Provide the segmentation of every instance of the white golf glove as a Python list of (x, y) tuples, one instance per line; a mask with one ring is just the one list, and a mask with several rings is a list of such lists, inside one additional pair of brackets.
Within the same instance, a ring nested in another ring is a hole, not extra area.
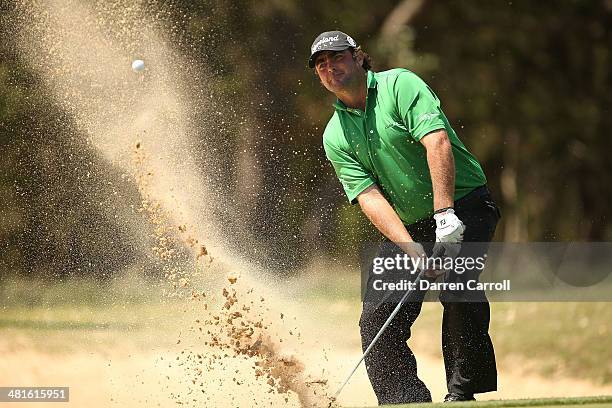
[(441, 213), (434, 214), (434, 218), (436, 222), (436, 243), (433, 250), (433, 256), (456, 257), (459, 253), (463, 239), (463, 234), (465, 230), (465, 227), (461, 220), (455, 215), (454, 209), (451, 208)]

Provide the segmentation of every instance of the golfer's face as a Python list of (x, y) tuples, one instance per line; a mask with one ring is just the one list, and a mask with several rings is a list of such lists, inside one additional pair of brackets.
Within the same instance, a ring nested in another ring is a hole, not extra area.
[(352, 80), (359, 67), (353, 58), (351, 51), (347, 49), (343, 51), (324, 51), (319, 54), (315, 61), (315, 68), (322, 84), (330, 91), (335, 93), (344, 89)]

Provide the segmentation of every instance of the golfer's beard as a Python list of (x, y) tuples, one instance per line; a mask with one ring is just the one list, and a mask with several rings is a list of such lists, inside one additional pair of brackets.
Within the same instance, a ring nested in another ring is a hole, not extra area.
[(349, 75), (345, 74), (339, 79), (333, 78), (330, 84), (330, 91), (337, 93), (344, 93), (354, 88), (357, 82), (357, 78), (353, 75)]

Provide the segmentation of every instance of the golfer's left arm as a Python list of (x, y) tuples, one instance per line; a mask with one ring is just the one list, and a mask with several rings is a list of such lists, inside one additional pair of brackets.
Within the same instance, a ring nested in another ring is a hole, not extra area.
[(437, 130), (426, 135), (420, 140), (427, 152), (427, 160), (430, 172), (432, 182), (434, 211), (445, 208), (453, 207), (454, 200), (455, 178), (455, 166), (451, 143), (445, 130)]
[[(448, 210), (434, 214), (434, 218), (436, 221), (436, 242), (458, 243), (463, 240), (464, 225), (454, 213), (455, 167), (451, 144), (445, 130), (437, 130), (426, 135), (420, 140), (427, 152), (427, 160), (430, 172), (432, 182), (434, 211), (444, 209)], [(434, 249), (434, 253), (440, 253), (441, 248), (437, 244)], [(454, 248), (454, 251), (458, 252), (459, 248)], [(449, 253), (449, 247), (446, 252)]]

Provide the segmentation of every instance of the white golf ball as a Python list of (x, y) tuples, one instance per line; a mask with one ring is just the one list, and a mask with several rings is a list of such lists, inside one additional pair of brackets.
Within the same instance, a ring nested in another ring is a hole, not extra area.
[(132, 69), (136, 72), (140, 72), (145, 69), (144, 61), (139, 59), (132, 61)]

